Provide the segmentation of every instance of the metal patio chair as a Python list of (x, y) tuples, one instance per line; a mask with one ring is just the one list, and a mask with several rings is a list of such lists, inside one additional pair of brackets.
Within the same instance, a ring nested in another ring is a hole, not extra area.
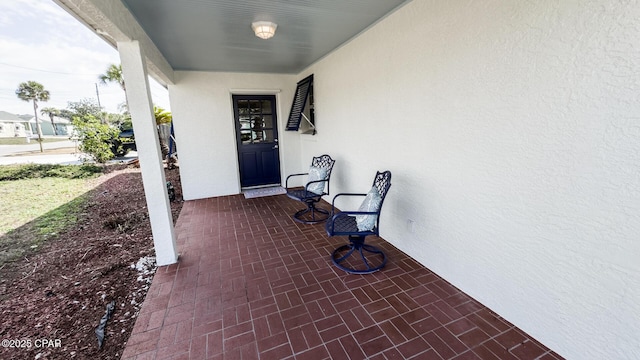
[[(302, 173), (289, 175), (286, 179), (286, 188), (288, 197), (306, 204), (307, 208), (297, 212), (292, 216), (294, 220), (306, 224), (315, 224), (326, 220), (329, 215), (329, 211), (315, 206), (323, 196), (329, 194), (329, 186), (332, 169), (335, 162), (330, 156), (325, 154), (317, 157), (313, 157), (312, 163), (308, 173)], [(303, 188), (289, 188), (289, 179), (300, 176), (307, 176), (307, 181)]]
[[(329, 236), (348, 236), (349, 244), (336, 248), (332, 254), (332, 262), (339, 268), (349, 273), (356, 274), (366, 274), (375, 272), (383, 268), (388, 260), (385, 253), (377, 247), (365, 243), (365, 238), (370, 235), (379, 235), (379, 228), (380, 214), (383, 203), (391, 184), (391, 171), (385, 171), (376, 173), (371, 190), (367, 193), (341, 193), (336, 195), (332, 202), (332, 213), (325, 226), (326, 231)], [(346, 211), (336, 212), (335, 202), (340, 196), (360, 196), (364, 197), (363, 203), (357, 211)]]

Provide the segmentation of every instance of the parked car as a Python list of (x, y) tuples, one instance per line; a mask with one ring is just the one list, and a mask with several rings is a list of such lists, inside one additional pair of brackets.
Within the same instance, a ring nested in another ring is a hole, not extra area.
[(137, 151), (134, 132), (132, 127), (128, 127), (120, 126), (120, 132), (118, 138), (113, 140), (111, 144), (111, 149), (113, 153), (117, 156), (122, 156), (126, 155), (129, 151)]

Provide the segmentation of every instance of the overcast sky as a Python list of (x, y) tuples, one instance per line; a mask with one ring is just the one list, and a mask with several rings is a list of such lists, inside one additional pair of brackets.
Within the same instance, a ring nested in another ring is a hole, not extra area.
[[(40, 103), (38, 107), (54, 107), (60, 109), (66, 108), (68, 102), (89, 98), (97, 101), (96, 82), (98, 85), (100, 103), (106, 111), (118, 113), (119, 105), (125, 102), (125, 95), (118, 85), (100, 85), (97, 77), (106, 71), (110, 64), (120, 64), (119, 56), (117, 51), (57, 5), (51, 0), (0, 0), (0, 110), (16, 114), (33, 114), (32, 104), (21, 100), (14, 94), (20, 83), (32, 80), (41, 83), (50, 93), (51, 97), (49, 101)], [(168, 110), (169, 106), (167, 91), (161, 86), (151, 79), (150, 83), (153, 101), (157, 105)]]

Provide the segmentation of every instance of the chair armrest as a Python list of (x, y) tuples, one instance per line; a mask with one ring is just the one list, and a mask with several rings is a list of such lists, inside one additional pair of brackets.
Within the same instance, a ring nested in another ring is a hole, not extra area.
[(288, 176), (287, 176), (285, 184), (285, 188), (289, 188), (288, 183), (288, 182), (291, 177), (300, 176), (308, 175), (308, 173), (298, 173), (296, 174), (292, 174)]
[(377, 215), (379, 214), (377, 211), (373, 212), (354, 211), (342, 211), (339, 213), (335, 215), (338, 215), (343, 214), (343, 216), (358, 215)]
[(364, 193), (340, 193), (335, 195), (332, 201), (332, 207), (333, 207), (337, 198), (341, 196), (366, 196), (366, 194)]
[(328, 218), (328, 222), (333, 223), (335, 223), (336, 219), (340, 218), (341, 217), (348, 216), (349, 214), (345, 212), (334, 213), (336, 212), (332, 211), (334, 210), (333, 208), (329, 219)]
[(332, 209), (331, 214), (334, 214), (335, 212), (335, 203), (337, 198), (341, 196), (366, 196), (366, 194), (362, 193), (340, 193), (335, 195), (332, 201)]
[(333, 221), (337, 218), (343, 216), (347, 216), (366, 215), (379, 215), (379, 212), (373, 212), (353, 211), (341, 211), (341, 212), (334, 214), (331, 218), (332, 222)]

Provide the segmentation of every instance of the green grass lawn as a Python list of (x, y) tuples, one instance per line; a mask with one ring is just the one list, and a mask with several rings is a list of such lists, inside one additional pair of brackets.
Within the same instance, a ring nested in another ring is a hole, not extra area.
[[(87, 179), (42, 178), (44, 179), (31, 179), (12, 181), (0, 181), (0, 196), (2, 203), (0, 210), (0, 236), (26, 223), (50, 212), (74, 199), (87, 191), (86, 183)], [(56, 226), (53, 222), (45, 227), (51, 228), (51, 232), (56, 232)]]
[[(37, 139), (32, 139), (30, 143), (27, 143), (25, 137), (12, 137), (8, 138), (0, 138), (0, 145), (22, 145), (37, 144)], [(42, 143), (47, 142), (56, 142), (68, 140), (67, 136), (62, 138), (44, 138)]]
[(97, 176), (102, 170), (98, 167), (85, 165), (81, 166), (69, 165), (29, 165), (0, 166), (0, 235), (0, 267), (4, 262), (13, 260), (31, 249), (37, 248), (46, 239), (56, 235), (76, 222), (85, 202), (84, 195), (90, 188), (89, 178)]

